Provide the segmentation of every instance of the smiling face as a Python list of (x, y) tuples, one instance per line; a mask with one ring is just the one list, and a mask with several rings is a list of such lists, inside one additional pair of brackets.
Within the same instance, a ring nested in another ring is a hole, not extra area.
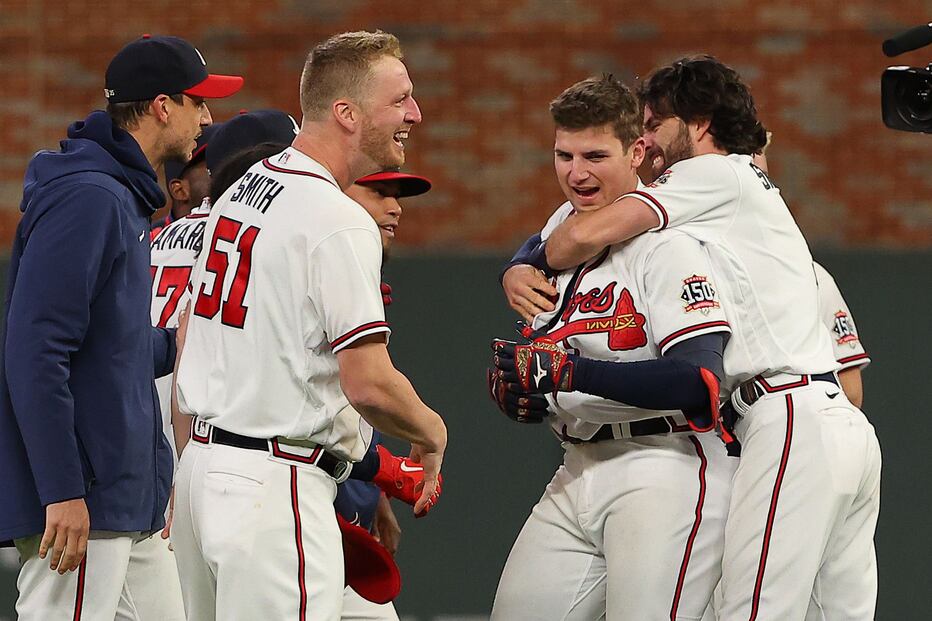
[(422, 120), (421, 112), (412, 95), (413, 86), (404, 64), (397, 58), (387, 55), (372, 64), (370, 77), (368, 83), (368, 97), (362, 106), (363, 116), (360, 149), (375, 165), (378, 170), (382, 170), (399, 167), (405, 162), (404, 144), (411, 128)]
[(592, 211), (612, 202), (622, 195), (637, 188), (636, 169), (644, 155), (643, 141), (639, 139), (626, 150), (610, 124), (599, 126), (576, 130), (557, 128), (554, 149), (554, 166), (559, 183), (566, 197), (577, 211)]
[(394, 240), (396, 231), (402, 214), (402, 208), (398, 200), (400, 189), (398, 182), (386, 181), (362, 184), (354, 183), (345, 192), (348, 196), (363, 206), (374, 220), (379, 229), (382, 241), (383, 251), (383, 262), (387, 259)]
[(662, 119), (655, 115), (649, 106), (644, 107), (644, 137), (647, 149), (644, 167), (642, 167), (642, 180), (646, 183), (650, 183), (675, 163), (695, 156), (695, 148), (686, 124), (679, 117), (673, 116)]

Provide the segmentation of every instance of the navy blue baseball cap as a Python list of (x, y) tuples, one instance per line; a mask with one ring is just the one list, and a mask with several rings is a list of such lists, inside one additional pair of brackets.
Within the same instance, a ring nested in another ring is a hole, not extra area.
[(423, 194), (430, 190), (432, 186), (430, 180), (425, 177), (404, 173), (397, 171), (385, 171), (361, 177), (354, 182), (360, 185), (364, 185), (389, 182), (398, 184), (398, 193), (397, 197), (408, 197)]
[(145, 35), (128, 44), (114, 56), (106, 70), (105, 95), (109, 103), (120, 103), (153, 99), (159, 95), (173, 95), (183, 93), (193, 97), (208, 98), (223, 98), (236, 93), (243, 86), (243, 78), (239, 76), (208, 74), (205, 58), (193, 45), (178, 37)]
[(290, 145), (299, 131), (299, 127), (294, 118), (282, 111), (270, 109), (242, 113), (226, 121), (221, 129), (212, 137), (206, 150), (207, 170), (216, 170), (229, 157), (240, 152), (263, 143), (279, 143), (285, 145)]
[(219, 130), (224, 123), (221, 122), (212, 124), (203, 128), (201, 134), (196, 141), (196, 146), (191, 155), (191, 158), (186, 162), (179, 160), (169, 160), (165, 162), (164, 170), (166, 184), (175, 179), (180, 179), (188, 168), (205, 160), (206, 154), (206, 148), (211, 139)]

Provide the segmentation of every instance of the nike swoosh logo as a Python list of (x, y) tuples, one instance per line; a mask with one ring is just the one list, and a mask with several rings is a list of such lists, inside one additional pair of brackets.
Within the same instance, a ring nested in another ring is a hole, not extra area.
[(143, 241), (143, 240), (145, 237), (146, 232), (147, 231), (143, 230), (138, 239), (140, 240), (138, 241)]
[(402, 461), (400, 465), (400, 469), (404, 472), (416, 472), (423, 471), (425, 468), (418, 466), (409, 466), (407, 462)]
[(540, 381), (547, 376), (547, 371), (543, 367), (543, 357), (541, 354), (537, 354), (538, 368), (538, 372), (535, 373), (535, 383), (539, 388), (540, 384)]
[(830, 399), (834, 399), (839, 393), (835, 392), (837, 393), (826, 393), (826, 394)]

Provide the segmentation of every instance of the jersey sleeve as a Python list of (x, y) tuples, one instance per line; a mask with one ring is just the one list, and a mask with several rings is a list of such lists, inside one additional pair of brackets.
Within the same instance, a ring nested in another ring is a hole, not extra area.
[(819, 309), (821, 322), (831, 333), (834, 356), (840, 365), (840, 370), (851, 368), (863, 367), (870, 363), (870, 359), (859, 337), (852, 314), (839, 289), (833, 277), (819, 263), (813, 263), (815, 272), (819, 296)]
[(704, 334), (731, 331), (719, 298), (707, 254), (700, 242), (689, 236), (671, 231), (643, 256), (639, 276), (648, 303), (651, 331), (661, 355), (665, 354), (669, 348), (687, 339)]
[(382, 246), (377, 233), (363, 228), (350, 228), (335, 232), (319, 243), (310, 254), (309, 298), (316, 308), (333, 352), (337, 352), (363, 337), (382, 332), (389, 333), (390, 329), (386, 321), (380, 290), (380, 274)]
[(651, 231), (657, 231), (669, 228), (678, 228), (703, 239), (711, 239), (730, 222), (737, 208), (740, 189), (738, 178), (725, 157), (714, 155), (708, 155), (686, 159), (673, 165), (652, 183), (624, 196), (639, 199), (655, 212), (661, 223)]
[(541, 231), (540, 236), (542, 240), (547, 240), (554, 230), (573, 213), (573, 208), (570, 202), (565, 202), (552, 214)]

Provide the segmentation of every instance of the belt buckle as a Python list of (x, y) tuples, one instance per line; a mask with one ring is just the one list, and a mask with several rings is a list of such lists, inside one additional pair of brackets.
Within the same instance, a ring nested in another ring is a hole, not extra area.
[(354, 465), (350, 462), (339, 460), (334, 467), (334, 472), (330, 475), (338, 485), (342, 483), (348, 479), (351, 473), (353, 466)]
[(213, 441), (213, 426), (199, 416), (192, 417), (190, 436), (192, 440), (201, 444), (210, 445)]

